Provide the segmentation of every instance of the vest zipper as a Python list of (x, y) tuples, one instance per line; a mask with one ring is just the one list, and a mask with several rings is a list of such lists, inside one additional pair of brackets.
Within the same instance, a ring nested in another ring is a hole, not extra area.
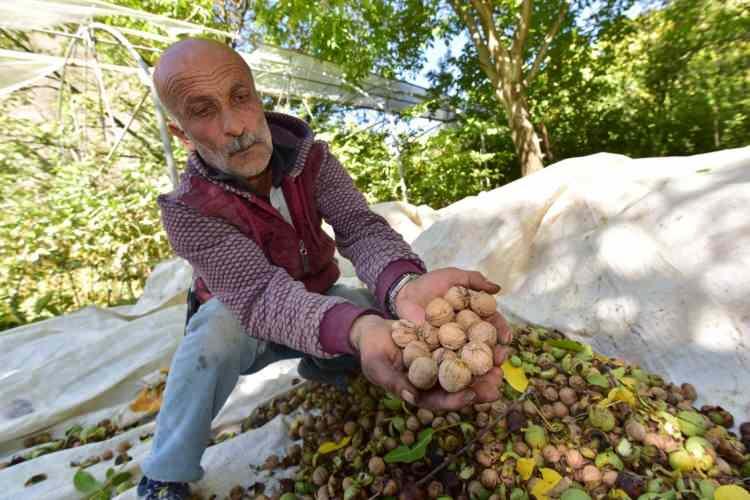
[(304, 274), (308, 274), (309, 272), (308, 252), (302, 239), (300, 239), (299, 246), (299, 252), (301, 256), (303, 267)]

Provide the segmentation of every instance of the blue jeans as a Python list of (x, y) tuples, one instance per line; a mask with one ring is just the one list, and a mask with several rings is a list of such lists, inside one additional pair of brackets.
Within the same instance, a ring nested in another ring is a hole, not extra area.
[[(204, 472), (199, 462), (209, 441), (212, 421), (224, 405), (241, 375), (253, 374), (275, 361), (303, 357), (303, 353), (281, 345), (259, 340), (246, 334), (233, 314), (217, 299), (213, 299), (200, 306), (187, 325), (186, 333), (172, 360), (160, 411), (157, 418), (155, 435), (150, 454), (142, 464), (142, 470), (148, 478), (171, 482), (190, 482), (200, 480)], [(375, 297), (365, 289), (357, 289), (341, 285), (333, 285), (325, 295), (340, 296), (361, 307), (377, 308)], [(310, 360), (328, 372), (336, 370), (338, 366), (350, 368), (352, 360), (342, 357), (331, 360)]]

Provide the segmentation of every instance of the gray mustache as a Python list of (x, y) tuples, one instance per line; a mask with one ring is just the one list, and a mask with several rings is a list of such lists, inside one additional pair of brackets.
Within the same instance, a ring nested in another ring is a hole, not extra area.
[(245, 132), (240, 136), (233, 139), (231, 143), (227, 146), (226, 151), (228, 155), (232, 155), (249, 147), (258, 142), (261, 142), (259, 138), (254, 134), (249, 132)]

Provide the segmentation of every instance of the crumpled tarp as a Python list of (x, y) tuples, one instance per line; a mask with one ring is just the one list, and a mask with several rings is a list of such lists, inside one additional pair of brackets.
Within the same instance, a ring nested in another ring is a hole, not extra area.
[[(750, 147), (691, 157), (632, 160), (622, 156), (602, 154), (563, 161), (509, 185), (466, 199), (439, 211), (395, 202), (374, 206), (412, 245), (430, 267), (455, 266), (480, 270), (504, 287), (498, 306), (514, 320), (560, 329), (574, 338), (592, 343), (597, 351), (636, 362), (677, 382), (693, 382), (702, 399), (729, 409), (739, 421), (750, 420), (750, 300), (750, 220), (746, 214), (750, 201)], [(166, 368), (183, 333), (185, 292), (190, 278), (189, 266), (179, 259), (160, 264), (150, 276), (144, 295), (136, 305), (105, 310), (92, 307), (64, 316), (0, 333), (0, 461), (24, 453), (23, 438), (45, 430), (58, 437), (72, 424), (91, 425), (107, 417), (120, 424), (134, 423), (141, 417), (128, 406), (142, 388), (160, 377), (159, 368)], [(150, 441), (140, 442), (139, 436), (154, 430), (151, 421), (107, 441), (61, 450), (0, 471), (0, 499), (76, 499), (71, 462), (97, 455), (126, 439), (133, 444), (127, 469), (139, 474), (138, 465), (148, 452)], [(261, 464), (270, 453), (281, 453), (290, 444), (285, 431), (290, 415), (277, 417), (263, 427), (208, 448), (202, 463), (208, 474), (194, 489), (225, 496), (235, 484), (246, 485), (271, 479), (248, 466)], [(214, 424), (215, 431), (237, 426), (257, 405), (290, 388), (297, 372), (295, 360), (271, 365), (259, 374), (243, 377)], [(342, 282), (358, 283), (350, 264), (342, 260)], [(23, 482), (38, 473), (47, 474), (48, 479), (28, 488)], [(100, 479), (110, 464), (102, 463), (86, 469)], [(117, 498), (136, 498), (133, 488)]]

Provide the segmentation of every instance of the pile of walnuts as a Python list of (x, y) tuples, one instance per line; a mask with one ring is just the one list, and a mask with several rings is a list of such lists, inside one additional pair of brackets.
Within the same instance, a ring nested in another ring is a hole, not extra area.
[(473, 378), (486, 374), (493, 366), (494, 348), (498, 342), (498, 333), (496, 327), (485, 320), (496, 313), (496, 303), (494, 297), (486, 292), (470, 290), (461, 286), (454, 286), (448, 290), (444, 296), (433, 299), (425, 309), (426, 322), (417, 325), (407, 320), (396, 321), (392, 327), (392, 338), (395, 344), (402, 348), (403, 362), (408, 371), (408, 379), (417, 389), (428, 390), (438, 384), (448, 392), (458, 392), (469, 386)]

